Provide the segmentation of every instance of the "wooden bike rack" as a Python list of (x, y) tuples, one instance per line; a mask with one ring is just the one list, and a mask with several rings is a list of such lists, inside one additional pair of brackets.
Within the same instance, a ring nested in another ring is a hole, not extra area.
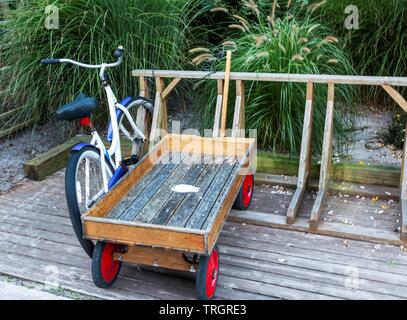
[[(236, 81), (236, 97), (234, 117), (231, 137), (243, 136), (244, 129), (244, 112), (245, 106), (244, 81), (294, 82), (307, 84), (307, 88), (299, 171), (296, 190), (287, 211), (286, 224), (290, 225), (295, 223), (296, 217), (306, 189), (309, 177), (312, 158), (313, 98), (314, 84), (323, 84), (328, 85), (327, 107), (322, 151), (318, 193), (312, 209), (309, 224), (309, 230), (318, 229), (323, 201), (329, 188), (332, 153), (335, 85), (345, 84), (350, 85), (358, 85), (381, 86), (406, 113), (407, 111), (407, 102), (394, 87), (400, 86), (407, 87), (407, 78), (399, 77), (382, 77), (330, 75), (284, 74), (233, 72), (228, 71), (212, 73), (198, 71), (146, 70), (134, 70), (133, 75), (142, 79), (146, 77), (156, 77), (157, 90), (156, 101), (156, 106), (153, 123), (158, 123), (157, 120), (161, 117), (166, 117), (165, 99), (181, 78), (217, 80), (218, 94), (216, 105), (213, 136), (218, 137), (224, 134), (225, 122), (225, 92), (224, 88), (232, 81)], [(407, 172), (405, 168), (407, 164), (407, 132), (404, 146), (400, 187), (400, 199), (402, 215), (401, 224), (401, 241), (407, 241)], [(173, 78), (172, 82), (165, 89), (162, 78)]]
[[(333, 129), (335, 84), (328, 81), (328, 94), (323, 143), (318, 191), (311, 213), (309, 227), (312, 230), (317, 229), (320, 219), (320, 214), (323, 201), (329, 188), (330, 174), (332, 159)], [(286, 224), (293, 224), (306, 189), (307, 181), (310, 173), (312, 138), (312, 125), (313, 83), (308, 82), (307, 87), (307, 93), (301, 149), (300, 164), (298, 174), (297, 188), (292, 199), (287, 212)], [(405, 134), (400, 189), (400, 199), (402, 215), (401, 232), (400, 238), (403, 242), (407, 240), (407, 175), (404, 169), (407, 161), (406, 153), (407, 149), (407, 125)], [(382, 86), (385, 90), (404, 111), (407, 112), (407, 102), (400, 94), (400, 93), (391, 86), (382, 84)]]

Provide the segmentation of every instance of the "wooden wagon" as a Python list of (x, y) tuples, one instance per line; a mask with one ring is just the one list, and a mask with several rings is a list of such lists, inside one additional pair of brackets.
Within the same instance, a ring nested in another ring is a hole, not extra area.
[[(84, 238), (98, 241), (93, 254), (92, 271), (95, 284), (101, 287), (110, 287), (116, 279), (122, 262), (128, 262), (136, 264), (196, 273), (197, 295), (199, 299), (211, 299), (215, 293), (219, 270), (219, 252), (216, 243), (222, 227), (232, 206), (245, 211), (249, 206), (252, 198), (254, 181), (252, 169), (255, 149), (255, 139), (248, 139), (241, 137), (225, 137), (227, 98), (222, 103), (222, 112), (217, 112), (220, 131), (210, 138), (191, 135), (166, 134), (150, 150), (136, 166), (98, 203), (82, 217)], [(153, 132), (160, 124), (161, 100), (163, 95), (158, 91), (155, 108), (151, 141), (159, 137)], [(181, 185), (195, 187), (195, 192), (178, 192), (173, 188)]]

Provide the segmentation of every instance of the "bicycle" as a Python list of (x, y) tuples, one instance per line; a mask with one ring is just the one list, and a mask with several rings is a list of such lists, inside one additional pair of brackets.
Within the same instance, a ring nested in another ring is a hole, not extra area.
[(82, 93), (72, 102), (59, 108), (56, 113), (57, 119), (63, 121), (73, 121), (79, 119), (82, 126), (90, 128), (92, 138), (90, 143), (79, 143), (72, 148), (65, 175), (65, 190), (70, 219), (76, 235), (82, 247), (87, 254), (92, 257), (95, 246), (92, 241), (84, 239), (82, 225), (81, 216), (98, 202), (129, 170), (130, 166), (137, 164), (139, 160), (136, 154), (126, 159), (122, 158), (120, 138), (120, 131), (137, 149), (148, 140), (143, 132), (138, 128), (134, 120), (139, 107), (145, 108), (148, 112), (152, 113), (154, 108), (152, 103), (144, 97), (127, 97), (119, 103), (109, 83), (107, 69), (117, 67), (123, 62), (124, 48), (120, 46), (113, 52), (118, 61), (111, 63), (104, 63), (97, 65), (91, 65), (68, 59), (47, 58), (40, 62), (44, 65), (67, 63), (89, 69), (100, 69), (99, 78), (107, 96), (110, 118), (107, 135), (107, 141), (111, 142), (110, 149), (106, 148), (100, 136), (90, 120), (90, 115), (99, 107), (99, 103), (94, 97), (89, 97)]

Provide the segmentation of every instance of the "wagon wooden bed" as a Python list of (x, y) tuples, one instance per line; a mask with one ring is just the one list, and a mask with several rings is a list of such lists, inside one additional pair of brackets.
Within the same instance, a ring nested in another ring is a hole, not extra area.
[[(254, 143), (254, 139), (209, 138), (181, 135), (167, 135), (155, 147), (132, 171), (95, 206), (83, 216), (83, 221), (85, 236), (95, 240), (111, 240), (115, 242), (132, 245), (145, 245), (196, 253), (209, 255), (215, 243), (222, 225), (240, 189), (248, 169)], [(178, 193), (170, 190), (178, 184), (191, 184), (199, 188), (199, 193)], [(124, 260), (127, 255), (122, 255)]]
[[(253, 159), (255, 140), (240, 138), (203, 138), (198, 136), (178, 135), (167, 135), (144, 157), (134, 169), (96, 205), (83, 216), (83, 230), (86, 238), (115, 245), (113, 254), (114, 260), (171, 269), (194, 272), (199, 272), (198, 255), (207, 257), (211, 256), (223, 224), (245, 180), (253, 180), (253, 176), (250, 172), (250, 164)], [(170, 189), (179, 184), (188, 184), (199, 188), (199, 192), (187, 193), (174, 192)], [(250, 188), (249, 192), (252, 193), (253, 181), (248, 181)], [(246, 198), (246, 205), (250, 205), (250, 198)], [(195, 254), (189, 259), (185, 253)], [(197, 293), (200, 298), (206, 297)]]

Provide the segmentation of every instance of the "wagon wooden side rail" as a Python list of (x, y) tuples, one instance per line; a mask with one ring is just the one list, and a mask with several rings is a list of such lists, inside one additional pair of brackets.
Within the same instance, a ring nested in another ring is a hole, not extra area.
[[(330, 171), (332, 160), (333, 128), (335, 85), (358, 85), (381, 86), (403, 110), (407, 113), (407, 101), (394, 87), (407, 87), (407, 77), (383, 77), (335, 75), (286, 74), (235, 72), (220, 72), (190, 71), (158, 70), (134, 70), (132, 75), (143, 79), (150, 77), (155, 78), (157, 90), (156, 101), (156, 112), (154, 113), (153, 128), (166, 120), (166, 114), (165, 101), (169, 94), (182, 79), (211, 80), (216, 80), (218, 84), (218, 94), (216, 106), (214, 126), (214, 136), (217, 136), (222, 128), (222, 106), (224, 99), (224, 91), (225, 79), (236, 82), (236, 101), (233, 128), (244, 127), (244, 81), (290, 82), (305, 83), (307, 87), (306, 101), (304, 113), (304, 120), (297, 188), (287, 211), (286, 223), (291, 224), (295, 223), (296, 216), (306, 188), (310, 172), (313, 120), (313, 92), (315, 84), (328, 84), (327, 110), (326, 114), (318, 193), (311, 214), (309, 225), (311, 230), (317, 230), (320, 218), (321, 207), (327, 192), (330, 179)], [(401, 221), (401, 241), (407, 241), (407, 173), (404, 169), (407, 164), (407, 132), (403, 154), (401, 181), (400, 185)], [(173, 79), (166, 88), (164, 81), (167, 77)], [(154, 136), (158, 133), (152, 131), (152, 138), (156, 141), (158, 137)], [(237, 132), (233, 131), (232, 136), (236, 136)]]

